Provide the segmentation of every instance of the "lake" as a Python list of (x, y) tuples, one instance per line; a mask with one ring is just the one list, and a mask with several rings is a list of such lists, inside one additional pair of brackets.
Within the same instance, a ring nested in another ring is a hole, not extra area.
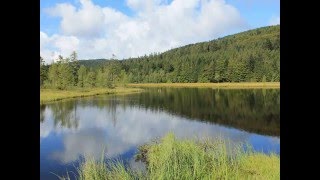
[[(56, 175), (66, 175), (67, 170), (74, 172), (80, 158), (86, 155), (100, 159), (104, 152), (109, 159), (121, 159), (128, 165), (135, 168), (143, 168), (143, 163), (135, 162), (134, 157), (138, 146), (164, 135), (169, 132), (174, 132), (178, 138), (212, 137), (224, 138), (235, 144), (244, 143), (250, 143), (255, 150), (267, 153), (273, 152), (280, 153), (280, 89), (229, 90), (218, 90), (207, 88), (148, 88), (145, 92), (125, 95), (105, 95), (59, 101), (40, 106), (40, 173), (41, 179), (58, 179)], [(70, 178), (74, 175), (69, 172)]]

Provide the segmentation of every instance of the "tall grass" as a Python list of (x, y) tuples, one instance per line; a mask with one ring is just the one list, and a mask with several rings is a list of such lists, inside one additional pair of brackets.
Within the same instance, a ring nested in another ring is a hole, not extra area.
[(126, 180), (133, 179), (134, 173), (130, 169), (126, 169), (122, 163), (120, 162), (114, 162), (110, 161), (106, 163), (103, 161), (97, 162), (93, 159), (89, 159), (84, 163), (80, 166), (79, 175), (79, 179), (83, 180), (92, 179), (102, 180), (113, 179), (121, 179)]
[(66, 176), (56, 176), (61, 180), (70, 180), (71, 178), (71, 173), (73, 176), (74, 174), (76, 179), (81, 180), (128, 180), (141, 179), (145, 179), (142, 173), (143, 172), (132, 171), (129, 167), (125, 167), (123, 163), (121, 161), (117, 160), (114, 161), (110, 160), (101, 159), (100, 161), (97, 161), (91, 157), (87, 157), (80, 165), (76, 173), (72, 172), (68, 172)]
[(218, 139), (214, 141), (208, 139), (204, 141), (194, 140), (177, 140), (173, 134), (169, 133), (160, 141), (162, 142), (149, 145), (146, 156), (148, 171), (150, 179), (280, 179), (280, 157), (274, 154), (268, 155), (262, 153), (250, 151), (244, 151), (242, 146), (236, 146), (227, 152), (227, 142)]
[(250, 150), (244, 151), (243, 146), (230, 146), (232, 149), (227, 148), (227, 143), (222, 140), (212, 140), (208, 139), (203, 141), (197, 140), (177, 140), (173, 133), (169, 133), (159, 141), (148, 144), (141, 147), (139, 152), (136, 157), (141, 160), (145, 161), (147, 169), (143, 172), (133, 171), (129, 168), (126, 168), (121, 162), (104, 163), (104, 161), (96, 162), (92, 159), (88, 159), (80, 166), (78, 171), (79, 175), (79, 179), (83, 180), (92, 179), (150, 179), (164, 180), (179, 179), (269, 179), (280, 179), (280, 159), (279, 155), (273, 154), (268, 155)]

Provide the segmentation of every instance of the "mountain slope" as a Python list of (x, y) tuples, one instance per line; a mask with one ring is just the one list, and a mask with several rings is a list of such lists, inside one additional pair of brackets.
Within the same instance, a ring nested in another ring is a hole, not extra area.
[(234, 82), (265, 81), (280, 81), (280, 25), (259, 28), (228, 36), (207, 42), (192, 44), (170, 50), (163, 53), (157, 53), (142, 57), (125, 59), (120, 61), (92, 60), (80, 61), (80, 64), (93, 68), (99, 68), (107, 67), (111, 64), (115, 64), (125, 71), (128, 76), (130, 82), (134, 82), (138, 83), (145, 82), (153, 82), (157, 83), (162, 82)]

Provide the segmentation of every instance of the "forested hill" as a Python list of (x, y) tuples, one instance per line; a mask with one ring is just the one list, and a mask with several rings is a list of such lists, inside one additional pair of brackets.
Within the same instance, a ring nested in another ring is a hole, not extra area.
[(173, 49), (163, 53), (157, 53), (147, 56), (122, 60), (105, 60), (105, 59), (78, 61), (76, 52), (74, 52), (68, 57), (64, 58), (60, 55), (57, 62), (49, 66), (45, 65), (40, 55), (40, 87), (51, 87), (60, 89), (64, 89), (71, 86), (88, 87), (111, 87), (111, 85), (119, 82), (126, 83), (144, 83), (151, 82), (155, 83), (170, 82), (266, 82), (280, 82), (280, 25), (274, 26), (264, 27), (221, 38), (207, 42), (193, 44)]
[[(233, 35), (228, 36), (207, 42), (196, 43), (173, 49), (163, 53), (158, 53), (136, 58), (127, 59), (115, 62), (124, 69), (129, 77), (129, 82), (223, 82), (276, 81), (280, 81), (280, 25), (270, 26), (247, 31)], [(110, 62), (101, 59), (99, 60), (78, 61), (87, 67), (97, 69), (95, 68), (107, 66)]]
[(90, 69), (91, 68), (96, 69), (101, 67), (105, 65), (107, 63), (105, 62), (109, 60), (107, 59), (90, 59), (88, 60), (79, 60), (79, 64), (82, 65), (83, 65), (88, 68)]

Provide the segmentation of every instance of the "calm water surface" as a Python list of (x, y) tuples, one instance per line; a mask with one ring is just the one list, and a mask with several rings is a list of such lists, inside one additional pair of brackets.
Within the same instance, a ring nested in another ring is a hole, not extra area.
[[(220, 90), (189, 88), (151, 88), (142, 93), (126, 95), (108, 95), (61, 101), (40, 106), (40, 173), (41, 179), (57, 179), (56, 174), (65, 175), (67, 171), (75, 171), (74, 167), (78, 165), (78, 160), (85, 155), (92, 156), (99, 159), (104, 148), (107, 157), (121, 159), (131, 166), (137, 168), (144, 164), (135, 162), (133, 156), (137, 151), (137, 147), (155, 138), (160, 137), (171, 131), (175, 133), (179, 138), (208, 136), (225, 138), (235, 143), (250, 143), (255, 150), (262, 151), (266, 153), (273, 152), (280, 153), (280, 90)], [(72, 177), (72, 173), (68, 173)]]

